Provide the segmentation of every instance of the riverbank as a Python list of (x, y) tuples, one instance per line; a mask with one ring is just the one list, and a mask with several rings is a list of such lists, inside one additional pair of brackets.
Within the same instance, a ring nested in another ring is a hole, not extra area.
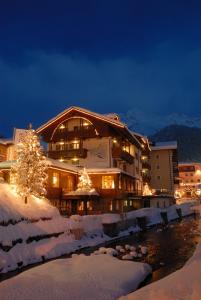
[[(153, 225), (163, 223), (161, 212), (166, 212), (169, 221), (180, 217), (177, 212), (178, 207), (181, 209), (182, 216), (186, 216), (192, 214), (191, 207), (188, 203), (179, 206), (175, 205), (165, 209), (150, 208), (146, 208), (130, 212), (123, 215), (111, 214), (88, 216), (73, 216), (68, 219), (63, 218), (55, 211), (49, 219), (38, 219), (22, 220), (18, 218), (19, 220), (12, 219), (12, 224), (8, 223), (9, 217), (5, 225), (5, 221), (0, 227), (1, 245), (4, 245), (0, 251), (0, 273), (6, 273), (10, 271), (24, 269), (29, 265), (40, 263), (72, 253), (80, 249), (88, 247), (91, 247), (143, 230), (138, 226), (137, 219), (145, 216), (148, 228)], [(116, 224), (120, 230), (115, 237), (110, 237), (104, 233), (104, 224)], [(33, 216), (37, 215), (37, 208), (34, 212), (33, 207), (31, 211)], [(26, 212), (25, 207), (21, 204), (24, 215)], [(47, 212), (49, 207), (44, 202), (44, 206)], [(44, 210), (41, 211), (44, 215)], [(15, 206), (11, 208), (14, 210)], [(13, 201), (11, 203), (17, 203)]]
[[(201, 243), (198, 243), (197, 247), (192, 256), (181, 269), (180, 269), (166, 277), (143, 288), (125, 296), (121, 297), (120, 300), (153, 300), (157, 299), (173, 300), (171, 299), (178, 300), (182, 299), (191, 300), (200, 300), (201, 290), (200, 282), (201, 272)], [(200, 223), (198, 227), (201, 227)]]

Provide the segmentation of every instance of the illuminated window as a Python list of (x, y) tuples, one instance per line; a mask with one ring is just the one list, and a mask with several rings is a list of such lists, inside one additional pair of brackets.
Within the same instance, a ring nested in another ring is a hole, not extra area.
[(128, 206), (128, 201), (126, 200), (124, 200), (124, 206)]
[(80, 201), (79, 204), (78, 210), (81, 211), (85, 210), (84, 209), (84, 201)]
[(108, 175), (106, 176), (102, 176), (102, 189), (114, 189), (115, 187), (114, 180), (114, 176), (110, 176)]
[(112, 200), (110, 201), (109, 210), (112, 211), (113, 209), (113, 204)]
[(53, 173), (52, 182), (52, 186), (55, 187), (59, 187), (59, 174), (55, 172)]
[(122, 184), (121, 177), (119, 177), (119, 187), (120, 191), (122, 188)]
[(92, 208), (91, 201), (87, 201), (87, 208), (88, 210), (92, 210)]

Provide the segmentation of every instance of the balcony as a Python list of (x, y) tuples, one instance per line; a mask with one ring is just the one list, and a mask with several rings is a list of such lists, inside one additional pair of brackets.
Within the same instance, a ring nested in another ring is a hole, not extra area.
[(71, 159), (75, 157), (80, 158), (86, 158), (87, 156), (87, 149), (81, 148), (82, 149), (77, 149), (63, 150), (47, 151), (48, 157), (55, 159)]
[(134, 160), (134, 157), (127, 152), (125, 151), (123, 151), (121, 147), (113, 147), (112, 150), (112, 154), (113, 158), (118, 159), (120, 159), (126, 161), (130, 164), (132, 164)]
[(142, 176), (143, 182), (150, 183), (151, 179), (151, 176), (149, 174), (143, 173), (142, 172)]
[(55, 134), (54, 135), (54, 140), (59, 140), (63, 139), (66, 140), (66, 139), (70, 140), (76, 138), (88, 138), (96, 136), (96, 134), (95, 130), (93, 126), (90, 126), (86, 128), (84, 127), (79, 127), (77, 128), (73, 131), (69, 131), (66, 129), (61, 130), (57, 130)]
[(150, 163), (146, 161), (142, 161), (142, 168), (145, 169), (151, 170), (151, 168)]

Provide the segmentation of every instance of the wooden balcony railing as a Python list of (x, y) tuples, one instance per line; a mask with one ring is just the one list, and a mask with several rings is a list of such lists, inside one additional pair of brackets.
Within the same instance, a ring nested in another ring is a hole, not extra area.
[(150, 170), (151, 168), (150, 163), (146, 161), (142, 161), (142, 168), (145, 169), (146, 169)]
[(67, 129), (61, 130), (56, 131), (54, 135), (54, 141), (61, 140), (61, 139), (66, 140), (70, 140), (76, 138), (87, 138), (94, 137), (96, 135), (95, 130), (93, 126), (91, 126), (87, 128), (83, 127), (77, 128), (76, 130), (72, 131), (68, 131)]
[(132, 164), (134, 160), (134, 157), (132, 155), (125, 151), (123, 151), (121, 147), (113, 147), (112, 150), (112, 154), (113, 158), (118, 159), (124, 160), (128, 162), (130, 164)]
[(47, 151), (48, 157), (55, 159), (61, 159), (59, 158), (66, 159), (70, 159), (75, 157), (80, 158), (86, 158), (87, 156), (87, 149), (82, 148), (80, 149), (61, 150), (48, 151), (48, 153)]

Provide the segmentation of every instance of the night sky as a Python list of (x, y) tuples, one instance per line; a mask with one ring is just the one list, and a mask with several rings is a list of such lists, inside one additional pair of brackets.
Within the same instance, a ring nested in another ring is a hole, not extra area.
[(81, 106), (102, 113), (111, 112), (124, 113), (131, 109), (137, 109), (149, 113), (164, 115), (174, 112), (186, 114), (195, 117), (199, 117), (201, 112), (201, 1), (187, 0), (133, 0), (129, 1), (107, 0), (94, 1), (82, 0), (78, 1), (42, 0), (0, 0), (0, 101), (1, 105), (0, 124), (0, 134), (7, 136), (11, 135), (13, 127), (23, 128), (31, 121), (35, 128), (71, 105)]

